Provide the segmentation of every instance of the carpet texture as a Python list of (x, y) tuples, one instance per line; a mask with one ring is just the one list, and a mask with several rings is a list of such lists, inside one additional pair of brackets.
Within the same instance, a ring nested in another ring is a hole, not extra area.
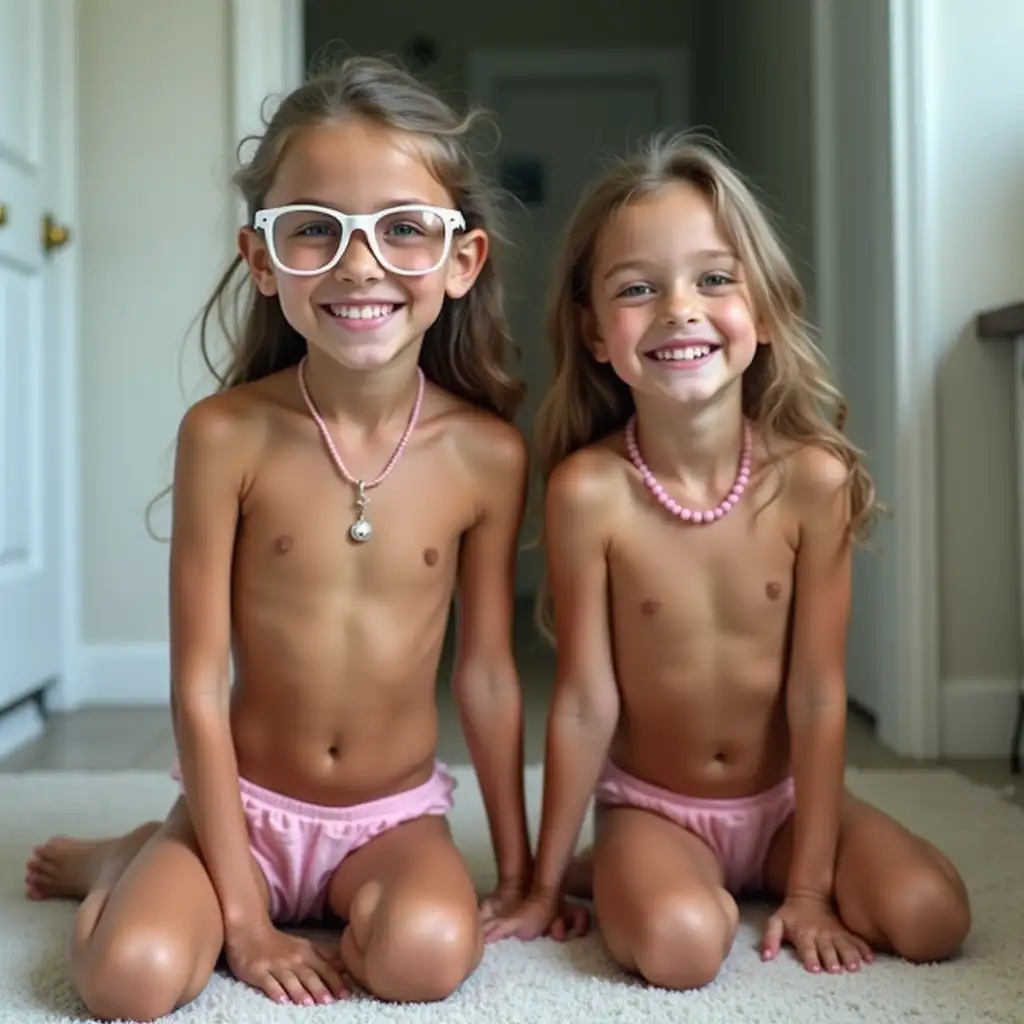
[[(344, 1005), (319, 1008), (280, 1007), (230, 978), (218, 974), (198, 1000), (167, 1019), (179, 1024), (269, 1024), (334, 1020), (358, 1024), (464, 1022), (543, 1024), (559, 1019), (575, 1022), (649, 1022), (809, 1024), (827, 1020), (839, 1024), (1024, 1022), (1024, 813), (992, 792), (945, 771), (850, 771), (850, 787), (945, 849), (964, 875), (972, 895), (975, 925), (963, 958), (945, 965), (916, 967), (883, 958), (857, 976), (809, 976), (788, 956), (774, 964), (761, 964), (756, 951), (765, 911), (746, 906), (737, 942), (717, 982), (700, 992), (670, 993), (647, 988), (611, 966), (594, 934), (563, 946), (547, 940), (531, 943), (507, 942), (489, 948), (480, 970), (447, 1003), (424, 1006), (390, 1006), (359, 997)], [(0, 963), (0, 1024), (30, 1024), (87, 1019), (66, 979), (65, 952), (75, 907), (69, 902), (30, 903), (22, 897), (23, 863), (31, 846), (55, 832), (101, 835), (116, 833), (144, 819), (163, 815), (176, 791), (172, 781), (157, 773), (41, 773), (0, 777)], [(459, 768), (453, 827), (483, 887), (493, 878), (481, 800), (470, 769)], [(530, 768), (527, 797), (533, 822), (539, 817), (541, 769)]]

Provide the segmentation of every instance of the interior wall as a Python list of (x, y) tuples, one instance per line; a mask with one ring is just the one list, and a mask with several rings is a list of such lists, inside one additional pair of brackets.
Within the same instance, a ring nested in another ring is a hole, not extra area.
[(978, 311), (1024, 299), (1024, 80), (1020, 70), (1020, 44), (1024, 37), (1024, 5), (1011, 0), (944, 0), (922, 6), (926, 14), (927, 110), (930, 276), (927, 307), (939, 376), (939, 460), (941, 660), (943, 683), (943, 731), (952, 753), (1008, 755), (1014, 706), (1022, 670), (1020, 659), (1021, 614), (1017, 585), (1020, 562), (1015, 454), (1014, 371), (1010, 344), (980, 344), (973, 325)]
[[(691, 43), (698, 0), (676, 0), (669, 6), (662, 0), (634, 0), (626, 5), (618, 0), (530, 0), (482, 5), (475, 0), (447, 0), (441, 5), (415, 0), (390, 0), (385, 4), (342, 4), (332, 0), (305, 0), (305, 32), (307, 57), (314, 62), (332, 61), (350, 53), (397, 56), (409, 69), (422, 76), (457, 105), (465, 105), (468, 92), (468, 56), (471, 49), (483, 47), (607, 47), (678, 46)], [(428, 65), (419, 64), (415, 56), (423, 42), (433, 47), (434, 60)]]
[[(228, 0), (177, 0), (172, 4), (125, 3), (121, 0), (79, 0), (79, 52), (81, 308), (82, 583), (83, 637), (89, 645), (116, 645), (165, 640), (167, 633), (167, 544), (156, 543), (145, 531), (144, 507), (170, 480), (172, 448), (179, 419), (203, 380), (192, 322), (231, 257), (234, 213), (229, 196), (232, 150), (229, 100), (230, 38)], [(165, 532), (170, 521), (166, 504), (159, 510), (153, 525)]]

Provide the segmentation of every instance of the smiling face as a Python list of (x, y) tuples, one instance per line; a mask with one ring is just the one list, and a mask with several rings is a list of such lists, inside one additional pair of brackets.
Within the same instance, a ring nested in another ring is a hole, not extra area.
[(593, 356), (606, 363), (636, 392), (691, 403), (709, 402), (739, 384), (757, 349), (759, 332), (740, 262), (722, 233), (709, 202), (696, 187), (676, 182), (648, 198), (631, 202), (617, 211), (599, 235), (595, 250), (586, 331)]
[[(281, 269), (271, 258), (264, 232), (248, 227), (241, 230), (238, 243), (257, 286), (264, 295), (278, 295), (285, 318), (311, 346), (352, 371), (382, 367), (421, 344), (424, 333), (437, 319), (446, 298), (459, 299), (469, 291), (487, 257), (487, 238), (483, 231), (454, 231), (447, 256), (438, 268), (416, 277), (392, 272), (378, 257), (363, 231), (353, 231), (340, 261), (322, 273), (298, 276)], [(300, 131), (290, 142), (262, 207), (268, 209), (295, 204), (317, 205), (346, 214), (367, 214), (412, 203), (454, 211), (453, 196), (431, 173), (413, 139), (355, 118)], [(287, 245), (301, 245), (303, 253), (335, 251), (341, 231), (339, 223), (321, 215), (290, 214), (280, 218), (274, 230), (277, 254), (291, 268), (301, 261)], [(377, 228), (378, 250), (389, 263), (408, 270), (407, 254), (418, 229), (413, 217), (397, 214)]]

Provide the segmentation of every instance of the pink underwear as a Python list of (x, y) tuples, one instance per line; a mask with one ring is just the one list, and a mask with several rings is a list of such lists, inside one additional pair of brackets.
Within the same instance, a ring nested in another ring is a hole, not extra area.
[(599, 803), (610, 806), (626, 806), (653, 812), (692, 832), (708, 845), (724, 871), (726, 888), (734, 894), (759, 890), (763, 887), (762, 868), (773, 838), (792, 813), (794, 805), (794, 783), (790, 777), (767, 791), (747, 797), (732, 799), (706, 799), (688, 798), (636, 778), (607, 761), (598, 782), (594, 797)]
[[(323, 915), (328, 885), (332, 874), (344, 858), (379, 835), (400, 824), (426, 815), (445, 816), (452, 810), (455, 782), (444, 764), (437, 762), (432, 777), (416, 788), (356, 806), (334, 807), (309, 804), (267, 790), (244, 779), (239, 780), (241, 801), (249, 832), (251, 853), (264, 874), (270, 894), (270, 913), (272, 920), (283, 925), (318, 919)], [(179, 764), (175, 763), (170, 776), (181, 781)]]

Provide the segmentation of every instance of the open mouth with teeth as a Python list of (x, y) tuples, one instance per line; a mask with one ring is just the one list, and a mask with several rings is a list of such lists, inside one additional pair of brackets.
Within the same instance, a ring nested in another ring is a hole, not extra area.
[(404, 304), (398, 303), (372, 303), (362, 304), (342, 303), (324, 304), (323, 309), (336, 320), (355, 326), (375, 326), (389, 319)]
[(696, 344), (664, 346), (646, 353), (647, 358), (660, 364), (690, 367), (699, 366), (708, 360), (718, 351), (721, 346), (710, 343), (698, 343)]

